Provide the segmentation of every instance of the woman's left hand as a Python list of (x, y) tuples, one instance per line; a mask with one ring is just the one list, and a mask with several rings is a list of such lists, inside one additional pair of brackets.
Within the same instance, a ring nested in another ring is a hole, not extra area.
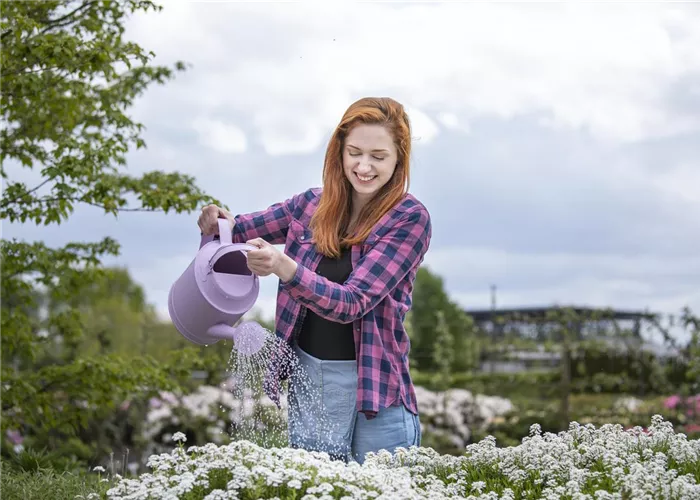
[(245, 243), (256, 247), (257, 250), (248, 251), (247, 256), (247, 264), (249, 269), (258, 276), (267, 276), (271, 274), (275, 274), (284, 282), (291, 280), (297, 269), (297, 264), (288, 256), (280, 251), (271, 244), (260, 238), (256, 238)]

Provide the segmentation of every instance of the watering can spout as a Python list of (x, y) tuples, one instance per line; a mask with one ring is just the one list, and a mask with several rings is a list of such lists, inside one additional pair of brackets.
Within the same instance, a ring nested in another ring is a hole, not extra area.
[(231, 326), (223, 323), (219, 323), (210, 327), (207, 331), (207, 335), (222, 340), (235, 340), (236, 334), (236, 330)]
[(236, 351), (241, 355), (251, 356), (261, 351), (266, 343), (267, 331), (255, 321), (246, 321), (235, 327), (222, 323), (215, 324), (207, 330), (207, 335), (220, 340), (233, 340)]

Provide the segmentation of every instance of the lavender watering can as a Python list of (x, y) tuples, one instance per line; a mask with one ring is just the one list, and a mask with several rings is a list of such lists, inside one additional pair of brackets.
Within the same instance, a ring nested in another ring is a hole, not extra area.
[(247, 323), (242, 323), (235, 328), (232, 325), (251, 309), (257, 299), (259, 291), (259, 278), (248, 269), (246, 252), (255, 249), (252, 245), (233, 243), (228, 220), (219, 218), (219, 241), (211, 237), (203, 237), (199, 251), (186, 270), (171, 287), (168, 301), (170, 317), (177, 330), (186, 338), (192, 342), (201, 345), (212, 344), (224, 339), (233, 339), (236, 350), (244, 354), (253, 354), (260, 350), (265, 341), (266, 332), (260, 325), (256, 328)]

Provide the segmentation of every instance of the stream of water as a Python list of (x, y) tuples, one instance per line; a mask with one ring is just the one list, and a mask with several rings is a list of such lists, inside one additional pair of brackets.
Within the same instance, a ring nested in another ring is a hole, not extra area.
[[(293, 404), (295, 418), (304, 420), (306, 425), (296, 427), (298, 435), (305, 441), (332, 443), (338, 432), (340, 423), (328, 417), (328, 413), (323, 406), (321, 387), (308, 374), (291, 347), (286, 342), (256, 323), (251, 322), (239, 326), (239, 348), (234, 344), (229, 361), (226, 389), (232, 394), (239, 406), (230, 416), (229, 436), (234, 440), (248, 440), (268, 448), (289, 446), (288, 404), (290, 397), (297, 401), (304, 401), (305, 405), (297, 407)], [(263, 382), (272, 362), (283, 363), (292, 370), (288, 382), (282, 384), (280, 398), (282, 407), (278, 408), (266, 395), (263, 389)], [(262, 345), (259, 350), (246, 349), (242, 343), (245, 336), (256, 337), (256, 342)], [(327, 443), (322, 450), (333, 456), (341, 451)]]

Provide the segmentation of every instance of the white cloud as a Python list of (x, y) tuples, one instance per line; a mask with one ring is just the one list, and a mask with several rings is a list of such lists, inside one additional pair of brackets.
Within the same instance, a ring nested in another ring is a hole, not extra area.
[(413, 140), (417, 145), (425, 145), (430, 143), (437, 136), (439, 131), (437, 126), (433, 120), (426, 114), (418, 109), (409, 106), (405, 106), (406, 113), (409, 117), (411, 125)]
[(194, 120), (192, 125), (194, 129), (198, 134), (200, 144), (221, 153), (241, 153), (247, 150), (247, 143), (245, 134), (239, 127), (222, 121), (203, 117), (199, 117)]
[[(165, 63), (182, 58), (194, 66), (165, 86), (151, 87), (133, 111), (146, 126), (149, 149), (130, 153), (129, 172), (161, 168), (194, 174), (197, 184), (238, 213), (256, 210), (320, 183), (325, 141), (351, 101), (366, 95), (390, 95), (407, 105), (417, 141), (412, 189), (434, 213), (434, 243), (426, 261), (445, 277), (449, 292), (466, 307), (488, 307), (490, 283), (499, 285), (499, 305), (568, 303), (656, 309), (674, 312), (685, 302), (700, 308), (697, 249), (699, 194), (697, 125), (699, 101), (692, 88), (700, 79), (700, 10), (693, 4), (596, 4), (571, 3), (514, 5), (498, 3), (359, 3), (166, 2), (162, 13), (135, 17), (128, 33)], [(117, 238), (125, 248), (122, 262), (145, 287), (149, 299), (167, 314), (167, 291), (197, 252), (196, 215), (127, 214), (113, 221), (92, 210), (61, 226), (61, 237), (90, 241), (105, 233)], [(57, 230), (5, 224), (5, 235), (35, 236), (58, 244)], [(263, 278), (259, 306), (270, 317), (274, 311), (275, 279)], [(154, 228), (147, 243), (137, 234), (146, 227)], [(686, 137), (668, 137), (685, 130)]]
[(671, 197), (676, 197), (687, 202), (697, 204), (700, 209), (700, 162), (696, 162), (692, 164), (683, 164), (671, 170), (665, 170), (657, 172), (650, 176), (649, 183), (662, 191)]
[(456, 300), (466, 308), (476, 309), (490, 307), (490, 285), (496, 284), (499, 307), (513, 307), (554, 304), (593, 305), (592, 306), (643, 309), (647, 307), (656, 312), (679, 312), (682, 305), (691, 305), (694, 309), (700, 305), (700, 294), (696, 288), (700, 278), (700, 259), (697, 255), (672, 259), (651, 255), (598, 254), (545, 252), (541, 253), (508, 252), (498, 248), (445, 247), (429, 251), (425, 264), (434, 272), (444, 277)]
[(460, 130), (464, 132), (468, 132), (469, 128), (467, 124), (460, 123), (460, 119), (456, 114), (449, 112), (441, 112), (436, 115), (438, 122), (444, 127), (449, 130)]
[(352, 99), (390, 89), (393, 96), (425, 111), (417, 119), (432, 122), (431, 109), (439, 109), (462, 122), (479, 116), (506, 118), (540, 113), (544, 126), (590, 131), (596, 138), (614, 141), (634, 141), (697, 129), (698, 117), (667, 105), (674, 82), (700, 71), (700, 11), (691, 4), (566, 4), (514, 5), (478, 3), (406, 4), (398, 6), (387, 3), (354, 4), (338, 3), (173, 3), (160, 14), (135, 19), (130, 30), (163, 59), (183, 58), (195, 64), (186, 83), (179, 87), (180, 99), (194, 101), (206, 109), (231, 110), (249, 118), (263, 146), (270, 154), (305, 153), (317, 148)]

